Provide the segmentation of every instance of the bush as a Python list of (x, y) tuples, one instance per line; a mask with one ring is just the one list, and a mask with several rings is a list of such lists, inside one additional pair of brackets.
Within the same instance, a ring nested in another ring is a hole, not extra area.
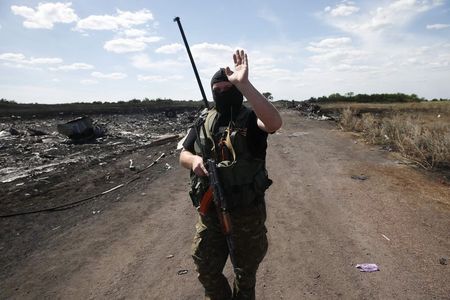
[(344, 130), (351, 131), (355, 129), (356, 124), (357, 120), (356, 117), (356, 113), (349, 108), (345, 108), (344, 110), (343, 108), (340, 118), (339, 123), (342, 127)]
[(384, 144), (426, 169), (433, 169), (439, 167), (450, 167), (450, 125), (447, 123), (437, 123), (429, 124), (420, 118), (397, 114), (389, 117), (385, 117), (381, 120), (370, 113), (365, 113), (359, 118), (355, 112), (348, 108), (342, 111), (340, 120), (340, 124), (344, 130), (357, 131), (361, 132), (366, 141), (373, 144)]
[(397, 115), (390, 119), (384, 119), (382, 131), (389, 139), (394, 149), (398, 151), (404, 156), (414, 161), (425, 169), (431, 169), (442, 166), (450, 166), (450, 130), (449, 125), (443, 124), (421, 125), (421, 119), (403, 118)]
[(364, 113), (361, 118), (360, 123), (359, 121), (360, 132), (361, 130), (363, 136), (369, 143), (376, 144), (382, 144), (383, 142), (380, 123), (374, 116), (373, 114), (369, 113)]

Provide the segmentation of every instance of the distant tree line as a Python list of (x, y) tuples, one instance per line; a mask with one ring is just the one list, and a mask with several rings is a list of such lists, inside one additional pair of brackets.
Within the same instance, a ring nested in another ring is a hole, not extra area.
[(141, 100), (136, 98), (129, 100), (125, 101), (121, 100), (115, 102), (111, 101), (87, 101), (89, 102), (79, 101), (67, 103), (45, 104), (41, 104), (36, 102), (34, 103), (18, 103), (14, 100), (9, 100), (4, 98), (0, 98), (0, 106), (9, 105), (72, 105), (76, 104), (91, 105), (109, 105), (120, 104), (118, 105), (125, 104), (150, 104), (150, 105), (158, 103), (175, 104), (186, 104), (186, 102), (195, 103), (197, 102), (204, 103), (200, 100), (173, 100), (169, 98), (159, 98), (153, 99), (145, 98)]
[[(383, 103), (406, 102), (437, 101), (450, 101), (450, 99), (436, 98), (428, 100), (424, 98), (420, 98), (415, 94), (392, 93), (392, 94), (385, 93), (379, 94), (354, 94), (353, 92), (349, 92), (342, 95), (338, 93), (333, 93), (328, 96), (314, 97), (309, 98), (308, 101), (313, 102), (342, 102)], [(74, 105), (79, 104), (95, 106), (102, 106), (121, 105), (154, 106), (166, 105), (173, 106), (181, 106), (193, 104), (195, 106), (202, 105), (202, 100), (175, 100), (168, 98), (162, 98), (150, 99), (146, 97), (142, 99), (133, 99), (125, 101), (121, 100), (116, 102), (106, 101), (96, 101), (84, 102), (84, 101), (60, 104), (53, 104), (57, 106), (62, 105)], [(9, 100), (1, 97), (0, 102), (0, 107), (11, 106), (38, 105), (47, 106), (50, 104), (40, 104), (36, 103), (32, 104), (22, 104), (18, 103), (14, 100)], [(269, 92), (264, 92), (262, 96), (266, 97), (270, 102), (274, 100), (273, 95)], [(283, 102), (287, 101), (290, 102), (296, 100), (277, 100)]]
[[(410, 102), (415, 102), (428, 101), (424, 98), (420, 98), (415, 94), (392, 93), (392, 94), (385, 93), (379, 94), (359, 94), (355, 95), (352, 91), (343, 95), (338, 93), (334, 93), (328, 96), (324, 96), (316, 98), (312, 96), (308, 101), (315, 102), (353, 102), (372, 103), (370, 102), (379, 103), (387, 103)], [(447, 101), (448, 99), (439, 98), (441, 99), (432, 99), (432, 101)]]
[(148, 113), (163, 112), (167, 110), (173, 110), (177, 112), (197, 110), (203, 106), (203, 101), (199, 101), (188, 100), (188, 101), (157, 98), (153, 100), (146, 98), (144, 100), (136, 99), (132, 99), (127, 101), (109, 102), (107, 101), (79, 102), (52, 104), (26, 103), (18, 103), (13, 100), (9, 100), (2, 98), (0, 100), (0, 117), (16, 116), (27, 117), (43, 117), (69, 115), (77, 116), (95, 114), (115, 114)]
[(16, 104), (16, 101), (12, 100), (8, 100), (4, 98), (1, 98), (0, 100), (0, 104), (5, 104), (7, 103)]

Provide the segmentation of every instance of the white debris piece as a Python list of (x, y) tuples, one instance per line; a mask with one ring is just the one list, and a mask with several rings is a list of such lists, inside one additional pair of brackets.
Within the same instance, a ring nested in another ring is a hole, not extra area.
[(183, 148), (183, 144), (187, 137), (191, 129), (190, 127), (187, 131), (186, 135), (178, 142), (176, 150), (181, 150)]
[(379, 271), (379, 267), (375, 264), (373, 263), (364, 263), (362, 264), (357, 264), (355, 267), (359, 269), (360, 269), (361, 272), (372, 272)]
[(11, 135), (8, 131), (2, 130), (4, 131), (0, 131), (0, 138), (4, 137), (11, 136)]
[(330, 120), (331, 118), (327, 116), (323, 115), (317, 119), (320, 120)]

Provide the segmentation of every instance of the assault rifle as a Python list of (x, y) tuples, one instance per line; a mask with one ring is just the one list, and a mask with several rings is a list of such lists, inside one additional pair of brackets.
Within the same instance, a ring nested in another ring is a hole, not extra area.
[(231, 238), (231, 234), (232, 230), (230, 214), (229, 214), (227, 201), (224, 193), (223, 188), (220, 183), (219, 176), (217, 169), (216, 162), (212, 159), (208, 159), (206, 162), (209, 175), (210, 186), (211, 186), (213, 193), (213, 200), (216, 208), (217, 214), (221, 224), (223, 234), (226, 236), (226, 239), (229, 250), (231, 262), (234, 268), (235, 265), (234, 254), (234, 244)]
[(221, 225), (222, 231), (226, 238), (227, 244), (229, 249), (230, 257), (233, 267), (234, 265), (234, 244), (231, 238), (232, 227), (230, 215), (228, 209), (228, 204), (220, 181), (216, 163), (213, 159), (206, 159), (206, 167), (208, 171), (209, 175), (208, 176), (210, 185), (208, 189), (204, 194), (200, 202), (200, 206), (198, 208), (199, 213), (203, 216), (205, 216), (209, 209), (212, 202), (214, 203), (219, 221)]
[[(220, 182), (216, 161), (212, 159), (207, 159), (205, 163), (205, 148), (201, 145), (201, 150), (204, 161), (209, 174), (209, 180), (210, 186), (202, 198), (199, 209), (200, 214), (205, 215), (210, 206), (212, 200), (214, 202), (219, 220), (221, 224), (222, 230), (226, 238), (232, 265), (235, 266), (234, 251), (234, 244), (231, 235), (232, 231), (230, 213), (229, 215), (227, 199), (224, 194), (223, 188)], [(183, 29), (179, 17), (175, 17), (173, 22), (177, 22), (180, 31), (189, 57), (203, 98), (206, 109), (209, 109), (208, 102), (199, 76)], [(207, 138), (204, 122), (201, 125), (205, 139)], [(198, 129), (197, 131), (198, 126), (195, 126), (194, 130), (196, 130), (198, 140), (200, 140)]]

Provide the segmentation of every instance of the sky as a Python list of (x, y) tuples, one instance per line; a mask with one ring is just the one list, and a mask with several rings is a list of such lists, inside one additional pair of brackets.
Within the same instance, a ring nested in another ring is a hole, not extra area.
[(111, 0), (107, 1), (81, 0), (65, 1), (0, 0), (0, 97), (22, 103), (61, 103), (166, 98), (177, 100), (198, 100), (202, 98), (177, 25), (172, 19), (179, 15), (208, 99), (212, 99), (210, 89), (210, 78), (220, 67), (233, 66), (232, 54), (237, 49), (243, 49), (248, 53), (250, 82), (261, 92), (271, 92), (275, 100), (301, 100), (337, 93), (404, 93), (426, 98), (450, 98), (450, 0), (317, 1), (249, 0), (208, 1), (156, 0)]

